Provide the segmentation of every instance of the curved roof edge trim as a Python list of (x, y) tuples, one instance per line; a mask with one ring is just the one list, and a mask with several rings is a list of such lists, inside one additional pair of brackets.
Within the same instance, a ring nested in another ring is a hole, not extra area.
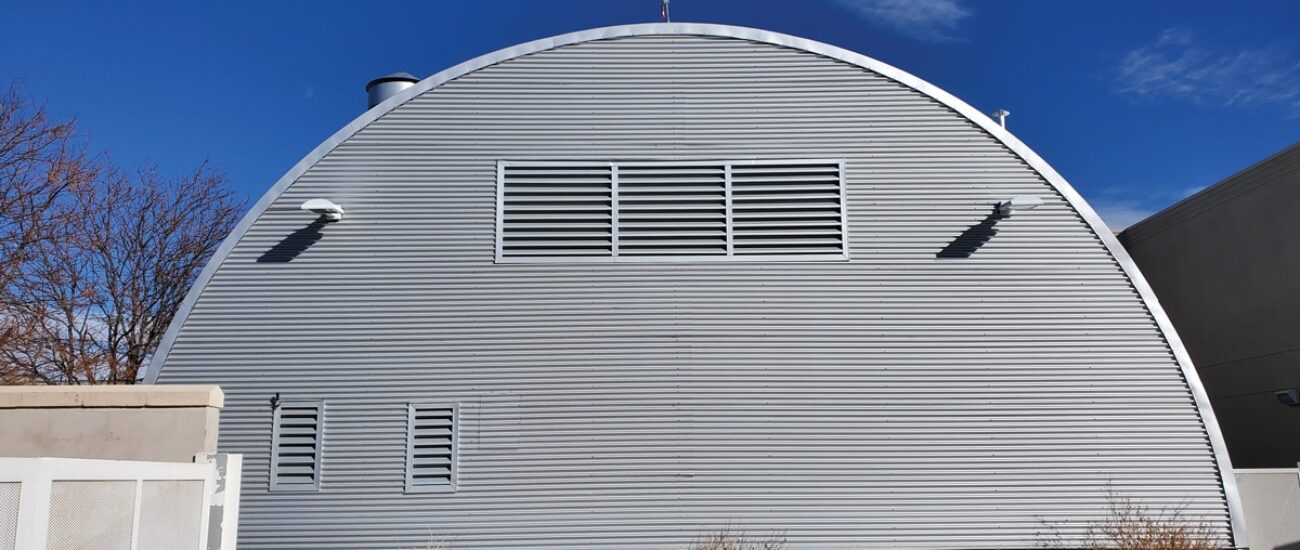
[(530, 54), (584, 42), (624, 37), (658, 35), (690, 35), (748, 40), (805, 51), (864, 68), (912, 88), (964, 116), (1020, 157), (1062, 195), (1091, 228), (1127, 276), (1156, 322), (1179, 364), (1209, 437), (1228, 504), (1234, 544), (1244, 548), (1246, 541), (1240, 498), (1228, 452), (1208, 397), (1186, 349), (1152, 290), (1129, 255), (1098, 214), (1067, 181), (1029, 147), (982, 112), (938, 87), (909, 73), (859, 53), (816, 41), (764, 30), (728, 25), (693, 23), (647, 23), (588, 29), (527, 42), (486, 54), (438, 72), (366, 111), (322, 143), (295, 165), (260, 198), (216, 251), (189, 291), (160, 343), (145, 379), (149, 383), (156, 382), (167, 355), (198, 298), (214, 274), (242, 237), (280, 194), (327, 154), (366, 126), (413, 98), (447, 82), (483, 68)]

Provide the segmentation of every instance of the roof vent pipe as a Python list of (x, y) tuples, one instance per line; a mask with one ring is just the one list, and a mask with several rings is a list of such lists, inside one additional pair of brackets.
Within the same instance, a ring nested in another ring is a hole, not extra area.
[(406, 72), (399, 72), (371, 80), (365, 87), (368, 97), (368, 109), (373, 107), (391, 97), (413, 86), (420, 80), (416, 77)]

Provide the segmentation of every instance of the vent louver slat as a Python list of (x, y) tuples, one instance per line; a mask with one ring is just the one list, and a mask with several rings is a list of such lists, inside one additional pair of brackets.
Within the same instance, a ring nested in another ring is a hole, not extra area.
[(732, 173), (733, 232), (735, 255), (768, 254), (835, 254), (844, 252), (844, 216), (839, 164), (754, 164), (733, 166)]
[(320, 477), (322, 407), (320, 403), (304, 403), (296, 404), (284, 403), (275, 409), (273, 436), (273, 454), (271, 464), (271, 488), (307, 490), (319, 488)]
[(645, 261), (667, 256), (707, 259), (760, 259), (764, 256), (818, 259), (843, 259), (847, 254), (841, 168), (840, 161), (741, 161), (639, 162), (616, 163), (501, 163), (500, 180), (501, 187), (499, 260), (559, 258), (594, 261)]
[(407, 490), (413, 492), (451, 488), (454, 483), (456, 412), (453, 406), (410, 405), (409, 412), (407, 461)]

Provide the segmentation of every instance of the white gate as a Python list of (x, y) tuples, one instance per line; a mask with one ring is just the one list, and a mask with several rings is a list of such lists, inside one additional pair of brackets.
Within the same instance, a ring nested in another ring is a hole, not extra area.
[[(49, 458), (0, 458), (0, 550), (209, 550), (234, 548), (240, 466), (239, 455), (217, 455), (191, 464), (181, 463)], [(223, 490), (229, 484), (234, 490)]]

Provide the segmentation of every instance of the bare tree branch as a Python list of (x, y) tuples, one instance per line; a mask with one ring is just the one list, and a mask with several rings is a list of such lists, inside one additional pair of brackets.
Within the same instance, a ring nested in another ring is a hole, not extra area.
[(89, 157), (76, 142), (73, 123), (51, 124), (42, 108), (34, 106), (13, 87), (0, 100), (0, 379), (0, 383), (133, 383), (146, 367), (191, 284), (244, 209), (243, 201), (226, 183), (225, 177), (206, 163), (182, 177), (163, 177), (150, 167), (129, 176), (110, 166), (102, 156)]

